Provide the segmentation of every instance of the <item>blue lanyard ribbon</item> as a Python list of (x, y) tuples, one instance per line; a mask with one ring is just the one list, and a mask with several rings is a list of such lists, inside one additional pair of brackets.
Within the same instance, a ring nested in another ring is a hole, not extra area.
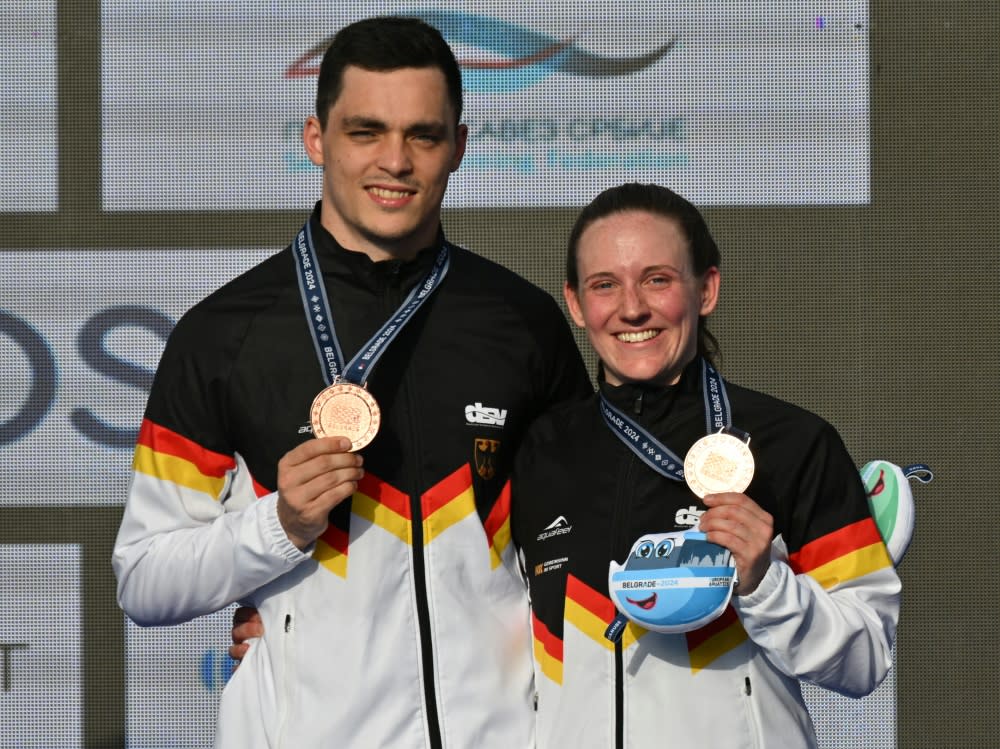
[[(684, 480), (683, 465), (684, 461), (644, 428), (610, 404), (602, 393), (599, 399), (599, 405), (605, 421), (614, 434), (646, 464), (669, 479), (680, 481)], [(706, 421), (707, 434), (731, 427), (731, 411), (724, 381), (708, 361), (702, 358), (702, 384)]]
[(337, 337), (324, 283), (313, 243), (310, 224), (308, 220), (296, 237), (294, 246), (299, 288), (305, 313), (326, 384), (330, 385), (342, 380), (363, 385), (377, 361), (406, 324), (443, 281), (450, 266), (450, 254), (447, 243), (443, 243), (432, 267), (422, 281), (413, 288), (394, 315), (365, 343), (351, 361), (345, 365), (342, 351)]

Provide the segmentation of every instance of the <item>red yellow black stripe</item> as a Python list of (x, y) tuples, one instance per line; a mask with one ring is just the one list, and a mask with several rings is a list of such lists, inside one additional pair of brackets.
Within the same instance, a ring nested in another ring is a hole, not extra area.
[(856, 522), (804, 545), (800, 550), (789, 555), (789, 564), (797, 574), (808, 574), (828, 590), (838, 585), (893, 565), (873, 519), (869, 517)]
[(451, 474), (423, 493), (421, 497), (421, 509), (423, 516), (423, 541), (426, 546), (453, 525), (476, 511), (471, 468), (467, 462)]
[(227, 473), (236, 468), (234, 457), (206, 449), (195, 442), (145, 418), (140, 427), (133, 463), (133, 468), (136, 472), (207, 494), (217, 500), (225, 489)]
[(532, 612), (532, 627), (535, 659), (541, 671), (554, 682), (561, 684), (563, 675), (563, 641), (552, 633), (540, 619)]
[(484, 522), (484, 526), (491, 555), (491, 566), (495, 569), (501, 562), (501, 556), (504, 550), (509, 546), (511, 539), (510, 516), (510, 507), (511, 489), (509, 480), (503, 488), (493, 507)]

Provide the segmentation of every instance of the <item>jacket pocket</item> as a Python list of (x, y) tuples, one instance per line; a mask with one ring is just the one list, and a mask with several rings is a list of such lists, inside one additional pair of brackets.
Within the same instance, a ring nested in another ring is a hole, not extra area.
[(288, 608), (281, 619), (281, 625), (275, 644), (279, 647), (280, 677), (275, 686), (278, 707), (278, 736), (277, 749), (283, 749), (290, 745), (288, 741), (288, 732), (290, 725), (290, 714), (296, 704), (297, 679), (295, 643), (295, 628), (296, 622), (293, 608)]
[(750, 675), (745, 675), (742, 686), (741, 695), (748, 728), (748, 734), (750, 741), (750, 746), (754, 749), (761, 749), (763, 743), (760, 734), (760, 723), (757, 712), (757, 702), (753, 695), (753, 685)]

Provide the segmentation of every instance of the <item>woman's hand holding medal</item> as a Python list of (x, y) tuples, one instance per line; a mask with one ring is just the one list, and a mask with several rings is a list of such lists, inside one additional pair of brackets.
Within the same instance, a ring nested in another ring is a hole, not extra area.
[[(684, 477), (689, 487), (709, 508), (700, 519), (698, 529), (707, 534), (707, 540), (728, 549), (737, 572), (737, 583), (733, 590), (735, 595), (748, 595), (756, 589), (770, 566), (770, 552), (773, 535), (773, 517), (743, 492), (751, 485), (756, 464), (749, 448), (750, 435), (729, 425), (728, 408), (724, 404), (725, 398), (720, 398), (719, 402), (726, 426), (697, 440), (687, 453), (684, 463)], [(725, 393), (725, 384), (710, 367), (704, 371), (710, 380), (705, 382), (705, 393), (715, 390)], [(711, 379), (717, 383), (711, 386)]]
[(278, 493), (277, 512), (278, 518), (289, 540), (301, 550), (312, 544), (327, 528), (329, 511), (353, 494), (364, 474), (361, 455), (351, 452), (352, 443), (349, 438), (337, 436), (307, 440), (287, 453), (278, 463)]
[(724, 547), (731, 552), (737, 571), (738, 583), (733, 592), (737, 595), (748, 595), (756, 589), (769, 568), (770, 562), (771, 541), (773, 536), (773, 517), (745, 494), (733, 492), (704, 495), (703, 502), (709, 508), (701, 517), (698, 529), (707, 534), (707, 540)]

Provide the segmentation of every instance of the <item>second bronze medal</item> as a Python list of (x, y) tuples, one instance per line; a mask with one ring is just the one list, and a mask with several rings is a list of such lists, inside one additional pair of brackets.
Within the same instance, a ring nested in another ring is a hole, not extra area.
[(687, 454), (684, 463), (684, 476), (688, 485), (697, 496), (702, 498), (707, 494), (727, 492), (743, 492), (751, 483), (755, 466), (753, 456), (746, 442), (731, 434), (722, 431), (705, 436), (696, 441)]

